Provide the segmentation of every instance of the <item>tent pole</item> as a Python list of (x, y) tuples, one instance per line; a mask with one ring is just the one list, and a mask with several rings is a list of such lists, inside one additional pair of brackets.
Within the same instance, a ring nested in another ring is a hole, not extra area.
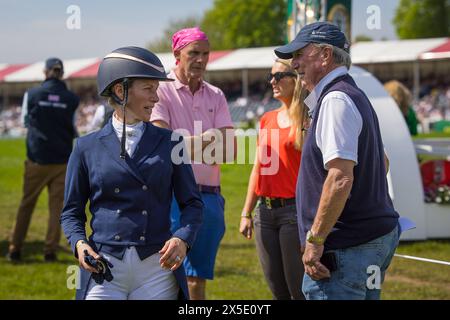
[(242, 72), (242, 96), (246, 99), (248, 99), (249, 95), (249, 84), (248, 73), (248, 69), (243, 69)]
[(325, 0), (321, 0), (322, 3), (321, 8), (322, 9), (321, 13), (321, 17), (320, 21), (327, 21), (326, 13), (327, 11), (327, 1)]
[(3, 108), (4, 110), (8, 107), (10, 103), (9, 102), (9, 95), (8, 84), (5, 83), (5, 86), (3, 86)]
[(420, 66), (419, 61), (414, 61), (413, 64), (413, 75), (414, 83), (413, 92), (413, 96), (415, 101), (418, 101), (419, 97), (420, 85)]

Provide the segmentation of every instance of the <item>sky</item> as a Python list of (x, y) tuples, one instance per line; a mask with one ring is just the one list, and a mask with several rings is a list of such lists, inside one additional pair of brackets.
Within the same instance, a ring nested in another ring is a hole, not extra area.
[[(205, 11), (213, 6), (213, 0), (124, 0), (120, 1), (94, 0), (0, 0), (0, 63), (30, 63), (44, 60), (50, 56), (57, 56), (63, 59), (102, 57), (109, 52), (119, 47), (131, 45), (144, 46), (151, 41), (159, 38), (171, 21), (181, 19), (190, 16), (201, 16)], [(352, 17), (352, 36), (364, 34), (378, 41), (382, 38), (391, 39), (396, 39), (395, 31), (392, 22), (399, 0), (353, 0)], [(370, 30), (367, 26), (367, 20), (371, 17), (366, 11), (371, 4), (380, 7), (380, 30)], [(72, 18), (74, 11), (66, 12), (71, 5), (75, 5), (80, 9), (79, 29)], [(67, 20), (72, 21), (71, 28), (67, 27)]]

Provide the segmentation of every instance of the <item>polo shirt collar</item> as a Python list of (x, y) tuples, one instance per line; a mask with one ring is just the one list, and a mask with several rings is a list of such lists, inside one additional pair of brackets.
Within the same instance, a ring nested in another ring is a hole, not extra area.
[[(173, 82), (176, 89), (178, 90), (182, 88), (186, 88), (189, 89), (189, 87), (187, 84), (183, 84), (178, 78), (175, 72), (175, 70), (173, 70), (168, 74), (168, 78), (171, 78), (176, 80)], [(201, 83), (200, 88), (203, 88), (204, 86), (205, 85), (203, 80), (201, 80)]]
[(348, 73), (347, 67), (341, 66), (333, 70), (323, 77), (320, 81), (314, 88), (304, 101), (309, 109), (308, 113), (311, 117), (315, 109), (316, 109), (319, 98), (321, 95), (324, 88), (335, 79)]

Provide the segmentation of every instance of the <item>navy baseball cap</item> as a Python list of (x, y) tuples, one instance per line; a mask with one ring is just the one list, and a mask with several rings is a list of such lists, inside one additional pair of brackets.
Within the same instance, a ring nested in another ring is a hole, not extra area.
[(323, 43), (332, 45), (342, 49), (347, 52), (349, 52), (349, 45), (344, 33), (335, 25), (328, 22), (316, 22), (304, 26), (299, 32), (293, 41), (288, 44), (274, 50), (276, 55), (280, 58), (285, 59), (290, 59), (293, 57), (293, 53), (301, 49), (311, 43)]
[(59, 68), (59, 69), (63, 70), (63, 62), (58, 58), (48, 58), (45, 63), (45, 69), (47, 70)]

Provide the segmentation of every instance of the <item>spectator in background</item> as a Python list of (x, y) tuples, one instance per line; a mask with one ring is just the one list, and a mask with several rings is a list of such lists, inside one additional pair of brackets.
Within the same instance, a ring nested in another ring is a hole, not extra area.
[(26, 92), (23, 101), (22, 112), (24, 125), (28, 128), (26, 141), (27, 155), (25, 162), (25, 168), (23, 186), (23, 196), (17, 213), (16, 222), (11, 237), (7, 259), (13, 262), (21, 261), (21, 251), (38, 197), (44, 188), (48, 187), (49, 207), (49, 219), (44, 251), (44, 261), (55, 261), (61, 233), (59, 220), (63, 205), (65, 174), (68, 160), (72, 150), (72, 143), (76, 135), (74, 116), (79, 103), (79, 98), (72, 92), (68, 90), (65, 83), (61, 80), (64, 73), (63, 62), (57, 58), (49, 58), (45, 64), (45, 80), (41, 85)]
[(97, 107), (93, 117), (88, 127), (87, 131), (90, 132), (96, 131), (104, 127), (108, 122), (111, 118), (114, 111), (112, 107), (107, 104), (102, 104)]
[(23, 125), (22, 117), (21, 113), (22, 107), (18, 105), (14, 105), (9, 107), (5, 107), (0, 113), (0, 136), (19, 137), (24, 136), (27, 130)]
[[(215, 260), (219, 245), (225, 231), (224, 209), (225, 201), (221, 194), (220, 181), (220, 168), (218, 164), (235, 157), (236, 142), (234, 136), (232, 123), (226, 99), (222, 91), (203, 80), (210, 53), (210, 46), (207, 36), (198, 28), (181, 29), (173, 35), (172, 47), (177, 66), (169, 75), (175, 82), (161, 83), (158, 89), (159, 102), (155, 105), (151, 117), (152, 123), (157, 126), (174, 130), (183, 129), (191, 158), (194, 162), (192, 166), (197, 184), (202, 196), (204, 204), (204, 219), (195, 243), (189, 252), (184, 262), (188, 282), (190, 297), (194, 300), (203, 300), (206, 296), (206, 280), (214, 277)], [(174, 200), (172, 206), (172, 228), (176, 229), (180, 222), (180, 209)], [(207, 156), (205, 150), (213, 148), (218, 151), (214, 160)], [(228, 143), (231, 139), (232, 150), (227, 150)]]
[[(280, 108), (265, 113), (261, 118), (257, 152), (252, 172), (250, 177), (246, 199), (241, 215), (240, 231), (246, 238), (251, 239), (254, 224), (257, 251), (264, 274), (274, 299), (281, 300), (304, 300), (301, 290), (301, 284), (304, 273), (297, 221), (297, 214), (295, 200), (296, 184), (300, 162), (304, 123), (308, 118), (303, 102), (305, 95), (302, 89), (300, 77), (292, 68), (289, 60), (276, 59), (269, 76), (269, 82), (272, 87), (274, 98), (279, 100), (283, 104)], [(275, 172), (268, 172), (270, 167), (279, 165)], [(251, 213), (257, 204), (254, 220)], [(273, 137), (278, 137), (278, 141), (272, 141)], [(265, 161), (265, 156), (272, 161)]]
[(411, 135), (417, 135), (417, 129), (418, 121), (414, 110), (411, 105), (412, 101), (412, 95), (410, 91), (403, 84), (396, 80), (392, 80), (385, 83), (384, 87), (394, 100), (397, 104), (405, 120)]

